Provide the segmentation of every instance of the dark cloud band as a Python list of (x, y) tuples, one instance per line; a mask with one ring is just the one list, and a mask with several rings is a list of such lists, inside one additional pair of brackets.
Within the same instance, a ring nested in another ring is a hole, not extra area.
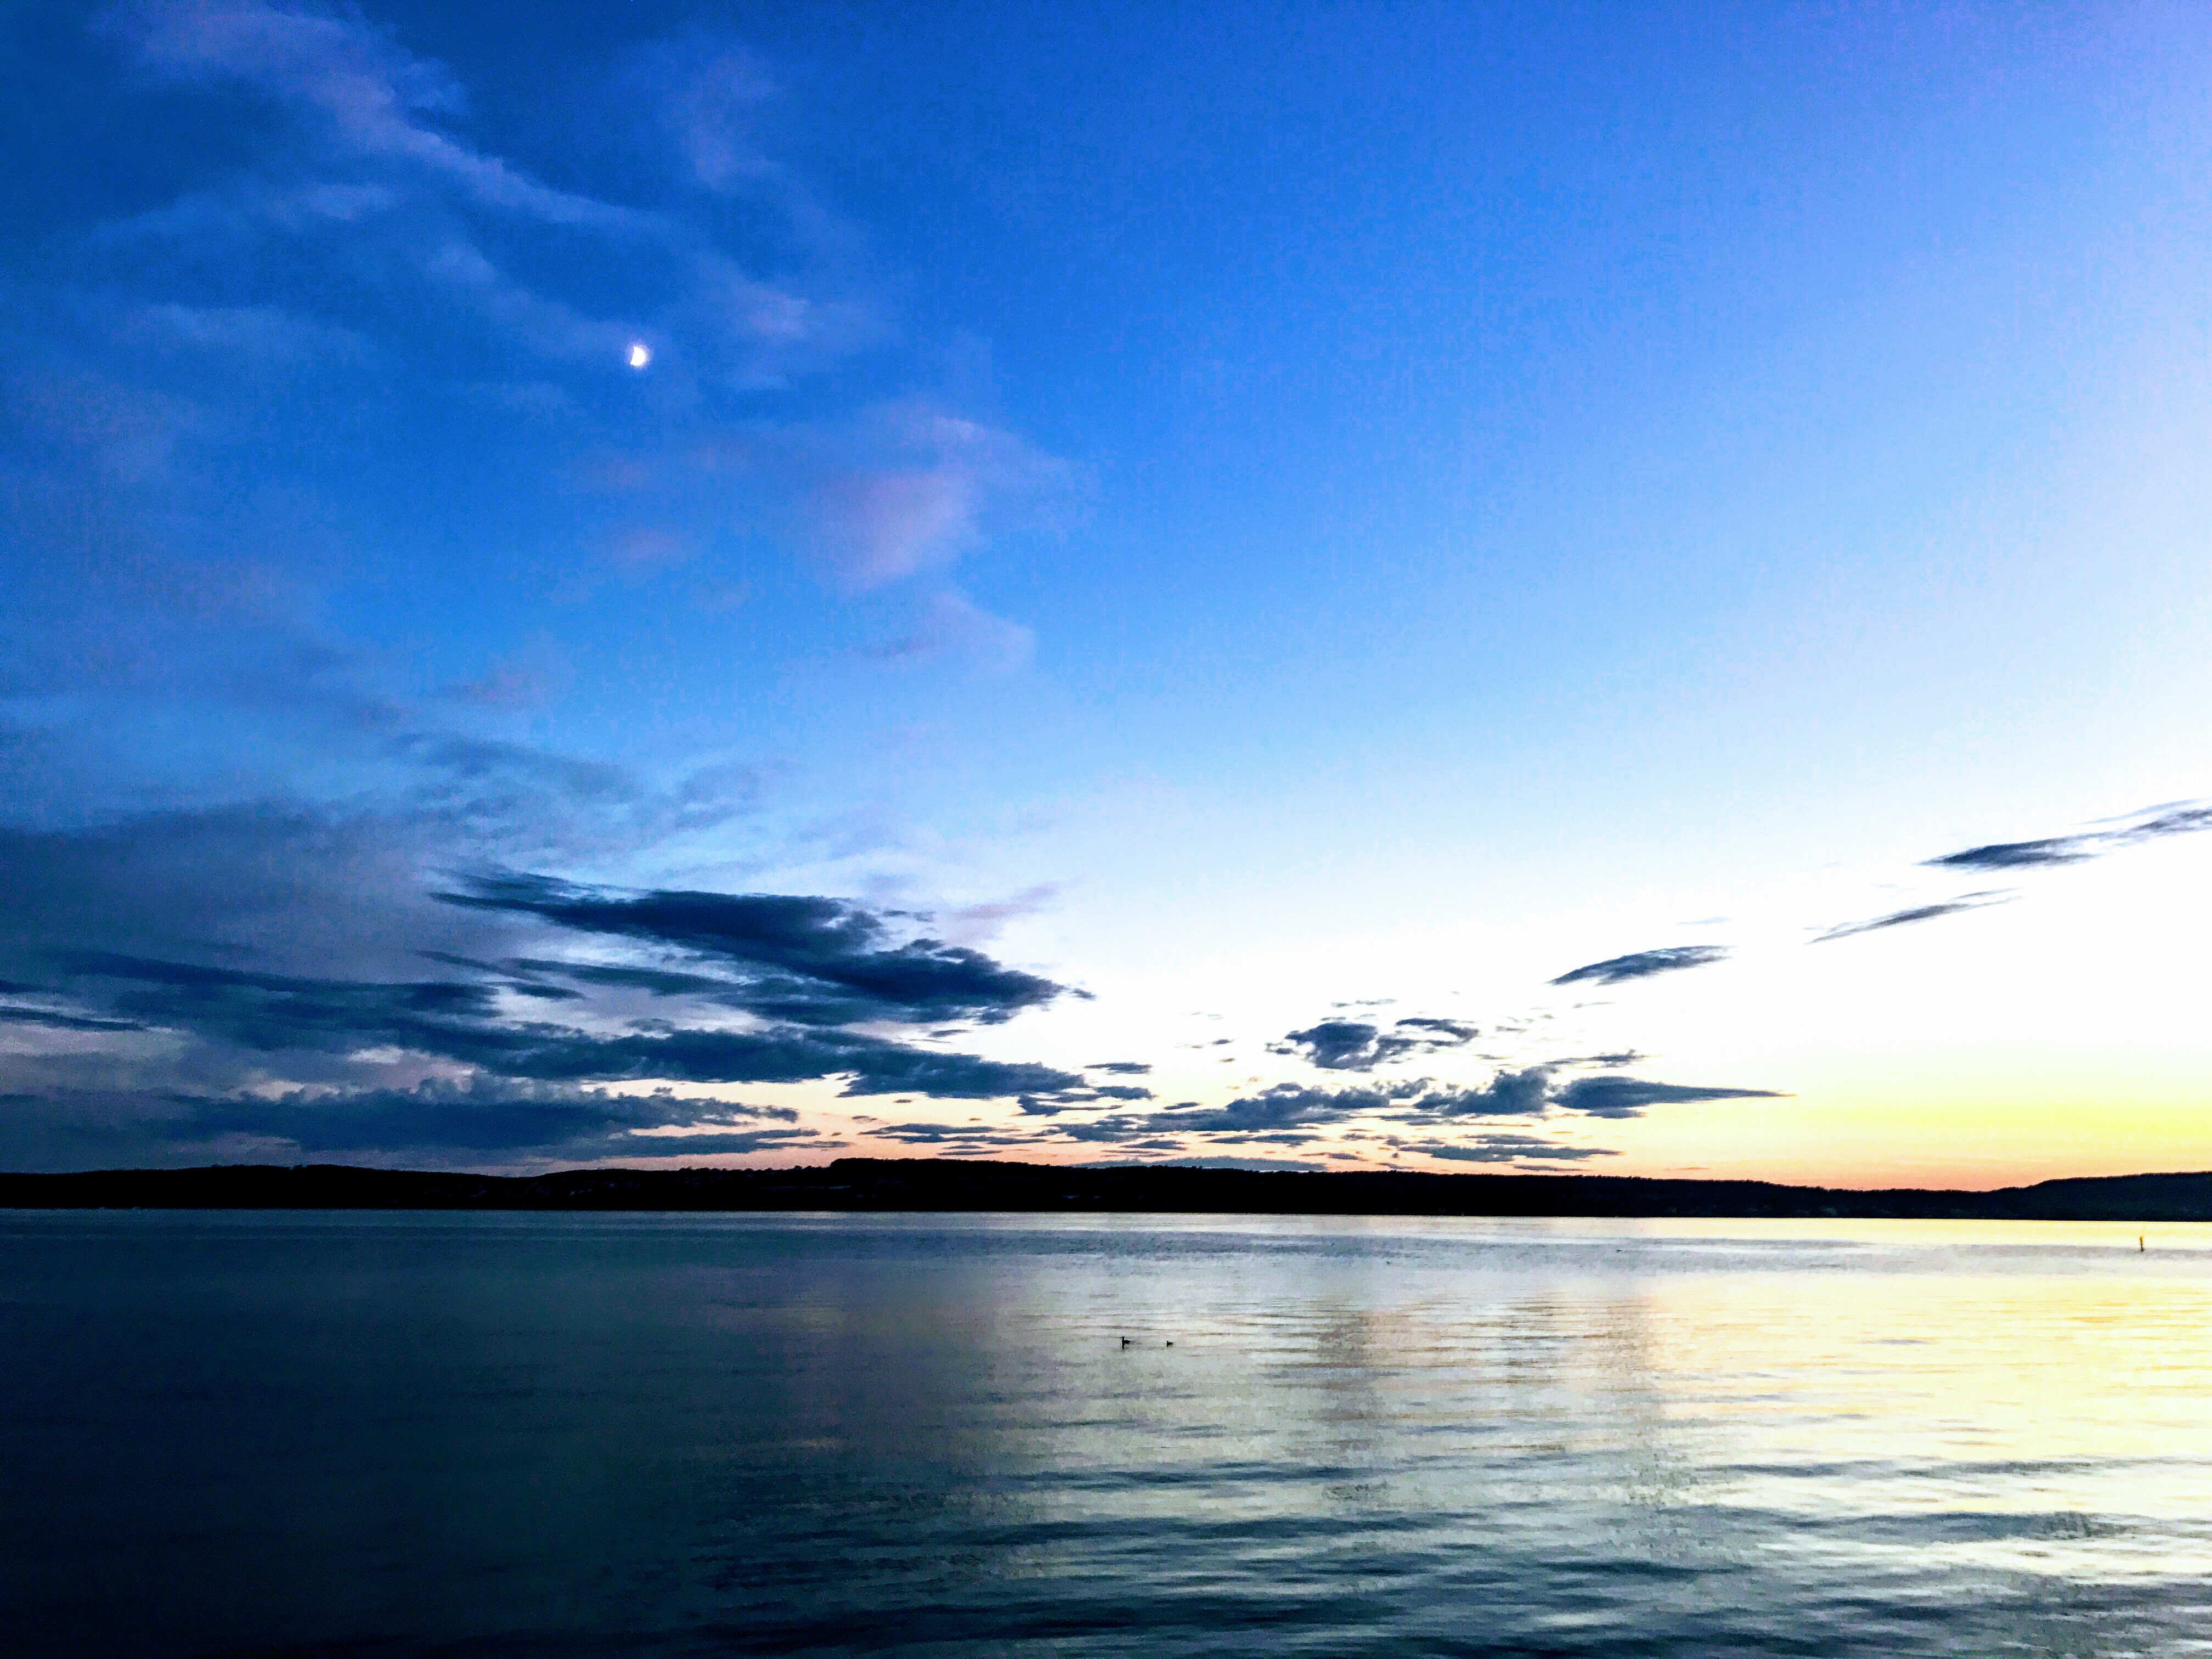
[(811, 1024), (844, 1024), (874, 1019), (917, 1024), (962, 1018), (994, 1024), (1066, 994), (1066, 986), (1000, 963), (981, 951), (925, 938), (892, 944), (884, 919), (846, 901), (815, 896), (663, 890), (623, 893), (574, 885), (538, 875), (514, 874), (477, 878), (439, 896), (456, 906), (530, 915), (572, 931), (611, 936), (677, 951), (737, 978), (729, 981), (694, 974), (648, 975), (636, 968), (596, 970), (664, 994), (708, 995), (770, 1018)]
[(1658, 948), (1632, 953), (1579, 966), (1550, 981), (1555, 986), (1586, 983), (1606, 985), (1626, 982), (1661, 974), (1698, 967), (1722, 961), (1730, 954), (1725, 946), (1692, 945)]
[(2069, 865), (2085, 861), (2117, 848), (2172, 836), (2212, 830), (2212, 808), (2185, 803), (2136, 815), (2138, 821), (2121, 829), (1974, 847), (1924, 861), (1931, 867), (1960, 870), (2003, 870)]

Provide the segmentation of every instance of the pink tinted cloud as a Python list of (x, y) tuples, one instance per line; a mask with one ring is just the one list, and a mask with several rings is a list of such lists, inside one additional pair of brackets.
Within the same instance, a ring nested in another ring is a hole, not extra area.
[(805, 519), (814, 551), (842, 585), (866, 590), (948, 564), (991, 530), (1038, 511), (1068, 491), (1071, 468), (1006, 433), (915, 399), (874, 408), (846, 433), (816, 434), (818, 444), (854, 458), (817, 471), (806, 497)]
[(951, 561), (972, 535), (976, 483), (966, 470), (950, 463), (925, 469), (847, 472), (827, 478), (814, 490), (809, 514), (817, 550), (846, 585), (868, 589)]

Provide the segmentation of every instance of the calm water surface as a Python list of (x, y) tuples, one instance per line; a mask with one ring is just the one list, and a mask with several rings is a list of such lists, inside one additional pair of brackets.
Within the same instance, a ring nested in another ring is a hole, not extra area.
[(942, 1655), (2171, 1655), (2212, 1653), (2212, 1229), (2129, 1225), (962, 1217), (588, 1217), (0, 1213), (0, 1644), (27, 1654), (574, 1656), (891, 1652)]

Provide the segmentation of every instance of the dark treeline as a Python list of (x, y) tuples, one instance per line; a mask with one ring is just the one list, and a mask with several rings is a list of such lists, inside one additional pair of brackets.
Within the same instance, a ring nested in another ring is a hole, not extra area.
[(1900, 1188), (1864, 1192), (1740, 1181), (1652, 1179), (1587, 1175), (1260, 1172), (1152, 1166), (1091, 1169), (965, 1160), (844, 1158), (822, 1167), (781, 1170), (584, 1169), (526, 1177), (379, 1170), (339, 1165), (255, 1165), (56, 1174), (0, 1174), (0, 1206), (46, 1208), (465, 1209), (581, 1211), (1082, 1211), (1411, 1215), (1754, 1218), (1936, 1218), (2018, 1219), (2212, 1220), (2212, 1172), (2057, 1180), (1987, 1193)]

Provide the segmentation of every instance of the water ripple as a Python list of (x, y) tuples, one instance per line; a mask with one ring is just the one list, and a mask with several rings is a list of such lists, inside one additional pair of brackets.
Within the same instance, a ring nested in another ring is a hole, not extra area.
[(2173, 1229), (2140, 1255), (2130, 1231), (2052, 1224), (1589, 1222), (1124, 1218), (29, 1215), (0, 1213), (0, 1620), (25, 1651), (155, 1658), (773, 1654), (1304, 1656), (2124, 1656), (2212, 1652), (2212, 1229)]

